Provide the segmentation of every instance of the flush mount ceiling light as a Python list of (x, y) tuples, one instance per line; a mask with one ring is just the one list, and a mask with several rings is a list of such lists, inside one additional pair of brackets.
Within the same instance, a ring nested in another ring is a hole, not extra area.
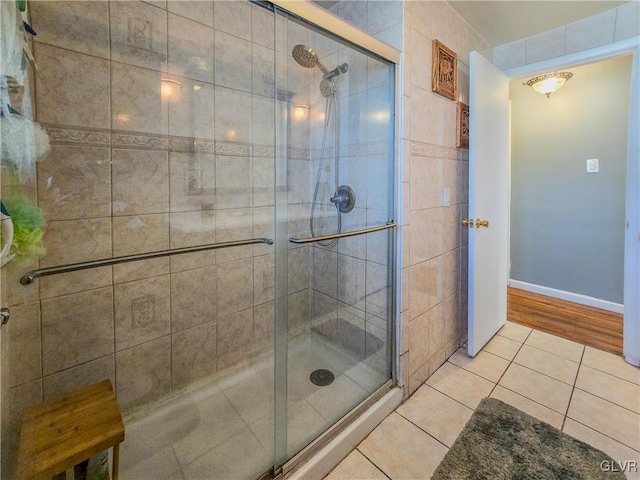
[(536, 92), (546, 95), (548, 99), (551, 94), (555, 92), (563, 86), (573, 75), (571, 72), (553, 72), (537, 76), (532, 78), (523, 84), (523, 85), (532, 87)]

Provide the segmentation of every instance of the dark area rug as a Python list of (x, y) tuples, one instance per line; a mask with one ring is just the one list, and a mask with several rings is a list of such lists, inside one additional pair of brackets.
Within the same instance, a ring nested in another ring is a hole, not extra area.
[(496, 399), (484, 398), (432, 476), (430, 480), (575, 480), (625, 480), (625, 475), (620, 472), (605, 472), (600, 467), (602, 461), (614, 462), (608, 455), (515, 408)]

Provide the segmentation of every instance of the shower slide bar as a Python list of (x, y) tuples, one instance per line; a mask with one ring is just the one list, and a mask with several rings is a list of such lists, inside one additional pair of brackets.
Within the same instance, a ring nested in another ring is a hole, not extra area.
[(289, 242), (299, 244), (303, 244), (348, 237), (357, 236), (385, 230), (396, 227), (396, 222), (392, 220), (383, 225), (382, 225), (365, 229), (353, 231), (313, 237), (303, 238), (297, 238), (293, 237), (289, 238)]
[(90, 261), (77, 263), (34, 270), (25, 273), (20, 279), (21, 285), (28, 285), (34, 282), (36, 278), (81, 270), (113, 265), (141, 260), (172, 256), (174, 255), (198, 252), (218, 249), (256, 244), (262, 244), (273, 245), (274, 241), (269, 238), (255, 238), (251, 239), (225, 242), (157, 251)]

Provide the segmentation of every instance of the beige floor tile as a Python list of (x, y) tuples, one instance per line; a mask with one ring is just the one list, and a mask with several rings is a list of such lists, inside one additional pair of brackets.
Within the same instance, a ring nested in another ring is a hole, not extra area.
[(470, 408), (475, 410), (481, 399), (489, 395), (495, 384), (448, 362), (446, 362), (427, 380), (427, 384), (442, 393), (456, 400)]
[(460, 348), (455, 353), (449, 360), (453, 364), (482, 377), (494, 383), (498, 381), (508, 366), (509, 361), (485, 351), (481, 351), (474, 357), (470, 357), (467, 353), (466, 349)]
[(575, 387), (580, 389), (640, 414), (640, 386), (584, 365), (582, 364)]
[(525, 342), (525, 344), (576, 362), (580, 362), (584, 348), (585, 346), (541, 331), (533, 330)]
[(573, 394), (567, 416), (601, 433), (634, 449), (640, 449), (640, 415), (600, 398), (578, 389), (576, 389)]
[(629, 364), (620, 356), (592, 348), (587, 346), (584, 353), (583, 364), (640, 385), (640, 368), (634, 366)]
[[(610, 456), (616, 461), (622, 462), (629, 461), (635, 461), (640, 469), (640, 452), (636, 451), (588, 427), (567, 417), (563, 430), (567, 434), (592, 446), (602, 451)], [(627, 475), (628, 480), (637, 480), (640, 476), (637, 472), (629, 471)]]
[(515, 356), (522, 345), (521, 343), (502, 336), (496, 335), (484, 346), (482, 350), (511, 361)]
[(548, 408), (523, 396), (498, 385), (491, 394), (491, 397), (498, 399), (508, 404), (513, 406), (526, 413), (559, 429), (562, 427), (563, 415)]
[(429, 478), (446, 453), (447, 448), (395, 412), (388, 417), (357, 447), (365, 456), (393, 480), (398, 479), (422, 479)]
[(565, 414), (571, 395), (572, 387), (559, 381), (542, 374), (516, 364), (511, 364), (498, 384), (510, 390), (520, 394), (545, 406), (561, 414)]
[(545, 351), (524, 344), (522, 348), (518, 353), (514, 360), (515, 363), (524, 366), (568, 384), (573, 385), (575, 381), (579, 366), (579, 363), (567, 359)]
[(497, 334), (504, 337), (514, 340), (518, 342), (523, 343), (531, 332), (533, 332), (531, 328), (508, 321), (507, 321), (503, 327), (499, 330)]
[(358, 450), (354, 450), (324, 478), (327, 480), (379, 480), (387, 479), (386, 475), (381, 471), (364, 456)]
[(473, 413), (473, 410), (426, 385), (419, 388), (410, 399), (396, 410), (401, 415), (449, 447), (451, 446)]

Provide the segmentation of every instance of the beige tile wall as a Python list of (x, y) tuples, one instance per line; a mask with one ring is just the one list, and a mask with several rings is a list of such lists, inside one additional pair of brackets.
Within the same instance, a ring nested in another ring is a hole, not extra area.
[[(35, 50), (40, 69), (35, 87), (39, 121), (46, 125), (54, 146), (49, 157), (39, 166), (37, 188), (25, 185), (50, 216), (43, 265), (216, 241), (269, 234), (272, 205), (269, 130), (273, 116), (267, 96), (274, 69), (269, 63), (274, 42), (269, 21), (259, 7), (239, 2), (215, 2), (212, 11), (205, 1), (187, 10), (179, 2), (155, 3), (108, 2), (32, 2), (33, 24), (41, 30)], [(272, 260), (267, 247), (209, 252), (74, 273), (42, 280), (29, 287), (15, 286), (20, 273), (35, 266), (33, 262), (4, 269), (10, 307), (21, 306), (32, 321), (15, 334), (28, 353), (15, 357), (16, 374), (10, 396), (16, 418), (22, 407), (106, 376), (113, 380), (124, 408), (133, 408), (244, 359), (247, 352), (269, 345), (273, 327)], [(339, 2), (336, 12), (402, 50), (402, 141), (400, 245), (402, 254), (401, 347), (402, 382), (410, 393), (453, 353), (466, 334), (466, 237), (457, 225), (466, 212), (468, 167), (466, 151), (455, 149), (455, 103), (430, 92), (431, 41), (437, 38), (459, 54), (461, 101), (468, 101), (468, 52), (488, 47), (445, 2), (393, 2)], [(303, 268), (291, 272), (290, 300), (292, 331), (304, 331), (301, 320), (312, 310), (315, 318), (337, 319), (338, 313), (357, 325), (362, 319), (353, 304), (381, 287), (366, 280), (380, 277), (386, 261), (376, 257), (381, 238), (343, 242), (337, 251), (292, 247)], [(292, 124), (290, 178), (313, 179), (309, 165), (308, 124)], [(290, 190), (291, 234), (308, 233), (309, 192)], [(375, 205), (381, 196), (366, 196), (369, 207), (351, 217), (354, 224), (376, 224), (385, 218), (385, 206)], [(160, 101), (157, 87), (162, 77), (181, 82), (180, 102)], [(289, 90), (310, 92), (308, 72), (299, 68), (289, 79)], [(348, 290), (339, 292), (322, 274), (358, 277)], [(370, 170), (366, 190), (372, 192), (385, 173)], [(339, 323), (330, 321), (314, 327), (339, 336)], [(349, 84), (349, 93), (356, 98), (372, 86)], [(452, 206), (440, 206), (443, 187), (451, 188)], [(312, 279), (303, 275), (307, 264), (319, 269)], [(355, 172), (366, 155), (351, 155)], [(383, 327), (373, 314), (370, 329)], [(198, 32), (196, 45), (184, 31)], [(375, 69), (369, 67), (369, 82), (375, 82)], [(197, 295), (185, 287), (190, 279)], [(294, 32), (287, 41), (299, 44)], [(57, 341), (70, 347), (56, 350)], [(234, 71), (225, 67), (233, 59)], [(78, 181), (68, 181), (71, 171)]]
[[(342, 1), (332, 11), (401, 50), (401, 148), (399, 188), (401, 265), (400, 274), (401, 290), (399, 327), (400, 343), (401, 380), (408, 395), (417, 389), (456, 349), (466, 338), (466, 320), (467, 234), (460, 227), (460, 220), (465, 217), (468, 209), (468, 150), (456, 149), (456, 103), (431, 92), (432, 40), (438, 39), (458, 54), (459, 90), (458, 100), (468, 104), (469, 80), (469, 52), (475, 50), (491, 55), (488, 44), (444, 1), (394, 1), (368, 2), (368, 8), (361, 2)], [(450, 188), (451, 206), (443, 207), (443, 188)]]
[[(403, 369), (403, 382), (410, 395), (466, 340), (467, 300), (467, 235), (460, 225), (468, 210), (468, 150), (456, 148), (457, 102), (445, 98), (431, 91), (432, 40), (438, 39), (458, 54), (458, 101), (468, 104), (469, 84), (469, 53), (475, 50), (487, 54), (489, 45), (444, 1), (415, 2), (407, 0), (404, 4), (403, 90), (402, 179), (402, 317), (401, 363), (409, 366)], [(451, 206), (443, 206), (443, 188), (450, 188)]]
[[(39, 162), (32, 178), (22, 178), (22, 191), (41, 207), (47, 221), (45, 243), (47, 254), (38, 261), (13, 262), (1, 271), (13, 317), (9, 329), (11, 417), (15, 428), (24, 407), (109, 377), (125, 413), (251, 359), (273, 346), (274, 298), (274, 252), (272, 246), (244, 247), (135, 262), (43, 278), (26, 287), (19, 285), (19, 276), (29, 269), (179, 247), (273, 235), (274, 201), (274, 19), (268, 11), (247, 2), (158, 2), (30, 1), (31, 22), (39, 32), (33, 47), (38, 65), (34, 93), (37, 118), (49, 132), (52, 151)], [(296, 335), (310, 331), (311, 292), (310, 285), (311, 248), (292, 249), (289, 261), (291, 331)], [(296, 218), (308, 217), (309, 178), (308, 124), (291, 127), (303, 133), (291, 137), (290, 204)], [(308, 96), (309, 71), (297, 68), (286, 76)], [(175, 100), (161, 97), (161, 78), (180, 82), (180, 96)], [(293, 225), (292, 233), (308, 234), (308, 225)]]
[[(342, 232), (351, 231), (384, 224), (394, 216), (391, 204), (389, 170), (393, 155), (388, 139), (393, 120), (377, 118), (376, 113), (391, 111), (393, 94), (390, 89), (388, 65), (340, 43), (312, 32), (309, 42), (329, 70), (343, 63), (348, 63), (348, 71), (335, 79), (338, 91), (338, 104), (340, 184), (350, 185), (356, 196), (356, 207), (350, 212), (342, 215)], [(391, 313), (388, 256), (389, 248), (388, 232), (344, 239), (329, 247), (312, 245), (312, 306), (313, 330), (341, 346), (359, 360), (363, 360), (382, 373), (389, 373), (390, 360), (388, 344), (392, 341), (389, 320)], [(336, 208), (327, 200), (334, 195), (334, 137), (335, 107), (332, 106), (316, 212), (316, 235), (337, 232)], [(325, 99), (318, 90), (320, 75), (318, 71), (312, 77), (309, 94), (311, 109), (311, 172), (304, 172), (310, 177), (312, 190), (322, 152), (324, 125)], [(370, 18), (373, 29), (383, 29), (388, 20), (382, 11), (370, 2), (340, 2), (332, 8), (334, 12), (342, 12), (349, 20), (362, 22), (367, 28)]]

